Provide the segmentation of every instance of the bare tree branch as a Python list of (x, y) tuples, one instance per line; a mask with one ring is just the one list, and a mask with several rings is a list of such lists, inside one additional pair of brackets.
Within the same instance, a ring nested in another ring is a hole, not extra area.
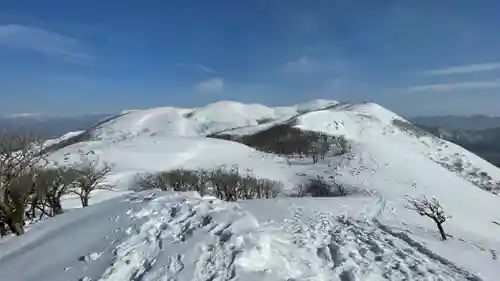
[(88, 156), (95, 153), (91, 151), (87, 153), (80, 152), (81, 160), (79, 164), (71, 168), (71, 172), (75, 174), (75, 187), (72, 192), (80, 197), (83, 208), (88, 206), (88, 201), (93, 191), (97, 189), (111, 189), (115, 187), (107, 182), (106, 181), (106, 177), (111, 173), (113, 166), (106, 162), (100, 163), (99, 159), (96, 158), (92, 159)]
[(15, 235), (20, 235), (24, 233), (24, 229), (25, 209), (34, 190), (35, 182), (38, 167), (46, 165), (47, 161), (40, 152), (43, 146), (43, 142), (31, 135), (22, 135), (3, 133), (0, 136), (0, 218), (10, 229)]
[(404, 197), (407, 200), (408, 204), (405, 208), (416, 211), (419, 215), (424, 216), (431, 218), (436, 224), (441, 235), (442, 240), (446, 240), (447, 238), (442, 225), (448, 218), (452, 217), (445, 215), (444, 211), (439, 202), (436, 198), (429, 199), (425, 196), (419, 199), (415, 199), (408, 196)]

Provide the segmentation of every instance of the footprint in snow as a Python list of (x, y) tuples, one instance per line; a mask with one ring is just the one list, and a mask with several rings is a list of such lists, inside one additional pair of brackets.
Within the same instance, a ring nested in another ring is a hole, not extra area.
[(100, 258), (103, 253), (99, 253), (95, 252), (88, 255), (80, 256), (78, 259), (79, 261), (84, 262), (94, 261)]

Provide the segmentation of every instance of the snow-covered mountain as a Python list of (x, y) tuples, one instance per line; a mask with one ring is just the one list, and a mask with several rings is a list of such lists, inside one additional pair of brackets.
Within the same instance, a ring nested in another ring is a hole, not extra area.
[(279, 107), (273, 108), (258, 104), (245, 104), (229, 101), (220, 101), (200, 108), (190, 109), (186, 109), (170, 107), (162, 107), (145, 110), (130, 110), (122, 112), (121, 116), (96, 128), (93, 133), (94, 138), (100, 139), (125, 138), (132, 136), (142, 136), (146, 135), (153, 136), (203, 136), (229, 129), (255, 125), (272, 119), (289, 118), (299, 113), (324, 108), (337, 103), (333, 101), (323, 100), (315, 100), (309, 102), (290, 107)]
[[(120, 188), (121, 192), (102, 191), (94, 195), (93, 202), (105, 201), (83, 210), (76, 210), (35, 225), (22, 237), (9, 239), (0, 244), (0, 276), (7, 276), (9, 280), (318, 280), (498, 280), (500, 268), (496, 253), (500, 250), (500, 200), (496, 194), (500, 179), (500, 170), (465, 149), (421, 131), (393, 112), (373, 103), (345, 104), (324, 100), (317, 100), (286, 108), (224, 101), (193, 109), (165, 107), (145, 110), (130, 110), (85, 132), (88, 137), (54, 152), (48, 157), (62, 166), (79, 162), (81, 153), (92, 151), (92, 157), (114, 164), (113, 174), (108, 178)], [(230, 203), (211, 197), (202, 197), (193, 193), (133, 192), (135, 174), (180, 168), (195, 169), (217, 167), (221, 165), (237, 165), (243, 169), (252, 169), (256, 177), (282, 181), (286, 190), (279, 199), (242, 201)], [(345, 137), (351, 149), (343, 155), (330, 155), (316, 164), (307, 159), (290, 159), (259, 151), (240, 143), (215, 138), (222, 135), (241, 136), (254, 134), (285, 124), (303, 130)], [(440, 241), (433, 221), (406, 208), (406, 196), (417, 198), (423, 195), (437, 198), (447, 214), (453, 216), (443, 225), (450, 237), (447, 241)], [(347, 196), (331, 198), (291, 198), (298, 185), (318, 176), (333, 179), (353, 192)], [(63, 252), (48, 259), (43, 259), (47, 252), (57, 247)], [(64, 202), (66, 208), (74, 207), (74, 197)], [(35, 268), (23, 266), (39, 259)]]

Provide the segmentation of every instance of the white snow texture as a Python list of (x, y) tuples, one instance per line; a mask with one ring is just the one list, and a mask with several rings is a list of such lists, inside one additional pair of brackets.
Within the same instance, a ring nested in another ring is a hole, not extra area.
[[(192, 110), (169, 107), (127, 111), (90, 131), (92, 139), (65, 147), (52, 153), (49, 158), (60, 166), (80, 162), (79, 153), (93, 151), (91, 157), (114, 164), (113, 172), (107, 180), (117, 185), (117, 191), (99, 191), (93, 194), (90, 207), (79, 210), (77, 198), (70, 196), (64, 199), (65, 214), (31, 225), (24, 236), (0, 238), (0, 280), (18, 281), (41, 280), (53, 281), (80, 280), (130, 281), (235, 280), (337, 280), (344, 281), (367, 280), (500, 280), (500, 265), (496, 255), (500, 248), (500, 200), (495, 193), (500, 177), (500, 170), (465, 149), (420, 131), (395, 114), (376, 104), (343, 104), (326, 100), (316, 100), (299, 105), (273, 108), (262, 105), (222, 101)], [(257, 177), (281, 181), (286, 186), (283, 195), (275, 199), (229, 202), (192, 192), (182, 193), (155, 191), (135, 192), (134, 179), (138, 173), (164, 171), (177, 168), (214, 168), (223, 165), (237, 165), (242, 169), (252, 169)], [(327, 155), (324, 161), (314, 164), (308, 159), (297, 159), (291, 163), (278, 156), (261, 152), (239, 143), (206, 137), (212, 134), (242, 135), (255, 133), (285, 123), (306, 130), (346, 137), (352, 150), (342, 155)], [(356, 191), (344, 197), (320, 198), (292, 198), (296, 185), (318, 176), (334, 177), (336, 182)], [(437, 198), (447, 214), (452, 216), (444, 225), (449, 240), (441, 241), (434, 222), (406, 208), (405, 196), (418, 197), (424, 195)], [(56, 143), (80, 133), (75, 131), (49, 143)]]

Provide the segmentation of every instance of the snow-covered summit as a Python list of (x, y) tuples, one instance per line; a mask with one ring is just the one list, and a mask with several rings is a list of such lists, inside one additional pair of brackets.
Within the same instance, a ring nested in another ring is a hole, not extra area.
[[(391, 168), (386, 173), (395, 172), (401, 159), (407, 158), (410, 164), (422, 158), (426, 165), (419, 164), (415, 167), (436, 166), (480, 188), (495, 191), (500, 181), (500, 170), (482, 159), (462, 148), (433, 136), (419, 129), (393, 112), (375, 103), (346, 104), (325, 100), (315, 100), (287, 107), (270, 107), (258, 104), (247, 104), (231, 101), (221, 101), (193, 109), (166, 107), (129, 111), (103, 122), (90, 131), (91, 139), (87, 142), (78, 143), (58, 151), (56, 155), (64, 154), (69, 159), (72, 151), (91, 148), (103, 157), (111, 159), (119, 167), (124, 166), (114, 155), (106, 152), (127, 148), (123, 155), (130, 153), (138, 157), (151, 154), (142, 152), (155, 148), (152, 154), (157, 154), (160, 159), (166, 156), (160, 152), (168, 148), (168, 155), (173, 159), (189, 159), (194, 163), (202, 163), (199, 158), (210, 151), (222, 157), (232, 155), (231, 149), (237, 149), (233, 152), (238, 154), (243, 150), (248, 154), (247, 158), (262, 158), (262, 153), (241, 145), (230, 145), (225, 141), (205, 139), (210, 135), (247, 135), (268, 129), (281, 124), (290, 124), (299, 129), (324, 133), (329, 135), (345, 137), (350, 143), (356, 157), (370, 156), (363, 160), (363, 169), (369, 166), (372, 171)], [(419, 169), (411, 169), (397, 176), (398, 180), (409, 176), (408, 181), (419, 183), (423, 176), (414, 172)], [(187, 164), (187, 160), (164, 161), (158, 167), (162, 169)], [(131, 170), (143, 170), (141, 161), (132, 161), (133, 165), (127, 164), (123, 171)], [(231, 164), (239, 164), (246, 162), (234, 159)], [(190, 142), (184, 138), (198, 138)], [(361, 162), (352, 169), (360, 169)], [(379, 190), (371, 184), (369, 188)], [(394, 160), (391, 155), (399, 155)], [(373, 178), (382, 173), (374, 173)], [(134, 150), (143, 151), (136, 154)], [(224, 154), (226, 146), (229, 150)]]
[[(139, 173), (164, 171), (176, 168), (199, 169), (236, 165), (243, 169), (252, 169), (256, 177), (282, 181), (285, 188), (284, 197), (272, 200), (257, 200), (229, 203), (195, 194), (129, 194), (80, 211), (65, 214), (46, 223), (34, 226), (25, 237), (0, 245), (0, 277), (4, 272), (10, 280), (21, 281), (36, 277), (42, 280), (205, 280), (467, 280), (497, 280), (500, 273), (497, 254), (500, 249), (500, 200), (495, 193), (500, 181), (500, 170), (465, 149), (424, 132), (394, 113), (374, 103), (345, 104), (324, 100), (316, 100), (293, 106), (278, 107), (223, 101), (192, 109), (167, 107), (126, 111), (91, 130), (91, 138), (68, 146), (52, 153), (49, 158), (62, 165), (80, 161), (80, 153), (92, 151), (93, 156), (115, 165), (110, 179), (124, 192), (134, 188), (134, 176)], [(220, 134), (238, 136), (255, 134), (284, 124), (304, 130), (345, 137), (351, 149), (341, 155), (327, 155), (324, 161), (314, 164), (308, 159), (290, 159), (262, 152), (240, 143), (206, 137)], [(450, 238), (445, 242), (439, 241), (433, 221), (406, 208), (406, 196), (417, 198), (423, 195), (437, 198), (450, 218), (444, 225)], [(316, 177), (331, 178), (352, 192), (345, 197), (329, 198), (288, 198), (298, 185)], [(21, 270), (28, 261), (35, 260), (60, 243), (73, 242), (77, 234), (83, 237), (62, 255), (27, 270)], [(92, 199), (98, 202), (116, 195), (98, 193)], [(70, 207), (74, 199), (68, 198), (64, 205)]]
[(94, 137), (100, 139), (113, 138), (127, 136), (151, 135), (170, 136), (203, 136), (222, 131), (235, 128), (255, 125), (266, 121), (283, 118), (289, 118), (301, 112), (317, 110), (338, 103), (334, 101), (322, 100), (314, 100), (309, 102), (287, 107), (278, 107), (274, 108), (259, 104), (244, 104), (239, 102), (229, 101), (219, 101), (202, 107), (189, 109), (185, 108), (161, 107), (143, 110), (133, 110), (123, 111), (120, 116), (102, 124), (94, 130)]

